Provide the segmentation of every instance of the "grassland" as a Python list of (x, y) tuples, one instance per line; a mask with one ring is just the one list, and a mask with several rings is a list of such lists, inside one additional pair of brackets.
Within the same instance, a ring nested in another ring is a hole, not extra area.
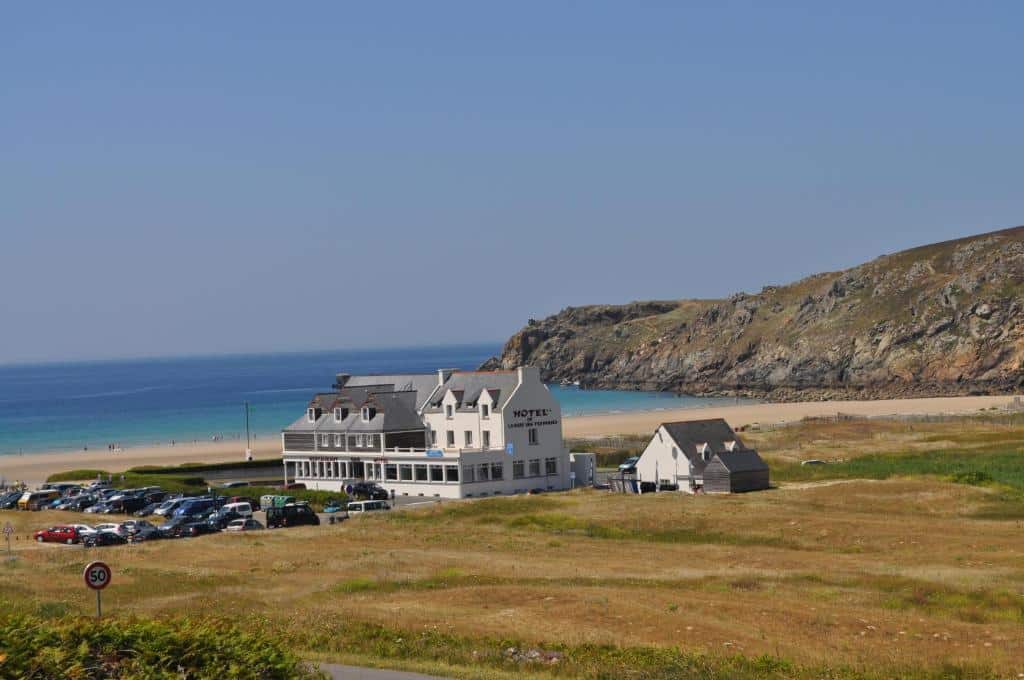
[[(105, 600), (112, 615), (170, 619), (200, 612), (233, 618), (254, 632), (271, 634), (303, 657), (389, 665), (471, 677), (738, 678), (1015, 677), (1024, 670), (1024, 545), (1017, 453), (1024, 428), (981, 421), (936, 424), (870, 423), (813, 424), (747, 436), (771, 460), (779, 487), (767, 492), (728, 497), (618, 496), (592, 491), (444, 504), (331, 526), (152, 543), (101, 551), (116, 573)], [(80, 582), (81, 567), (97, 552), (15, 541), (17, 559), (2, 571), (6, 607), (36, 615), (65, 616), (89, 612), (93, 601)], [(5, 513), (22, 534), (45, 523), (70, 520), (66, 513)], [(799, 466), (807, 457), (835, 461), (825, 466)]]

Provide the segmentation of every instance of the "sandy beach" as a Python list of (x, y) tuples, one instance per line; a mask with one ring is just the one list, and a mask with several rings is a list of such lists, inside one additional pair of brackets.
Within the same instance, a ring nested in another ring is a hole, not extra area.
[[(866, 416), (975, 413), (982, 409), (1008, 407), (1015, 398), (1011, 396), (979, 396), (863, 401), (840, 401), (749, 404), (713, 407), (629, 412), (565, 417), (563, 427), (564, 437), (573, 438), (652, 433), (660, 422), (722, 417), (736, 427), (753, 423), (772, 424), (797, 421), (806, 417), (834, 415), (838, 413)], [(114, 473), (136, 466), (190, 463), (210, 463), (244, 459), (244, 444), (238, 440), (155, 446), (130, 447), (116, 453), (105, 450), (22, 454), (0, 456), (0, 476), (6, 483), (17, 479), (36, 486), (52, 473), (74, 469), (99, 469)], [(255, 439), (253, 450), (255, 458), (273, 458), (281, 453), (281, 442), (278, 436)]]

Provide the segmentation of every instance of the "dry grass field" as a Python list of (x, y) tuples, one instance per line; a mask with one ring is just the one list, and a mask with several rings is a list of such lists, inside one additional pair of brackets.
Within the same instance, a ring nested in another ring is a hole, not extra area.
[[(582, 676), (609, 677), (1017, 677), (1024, 672), (1024, 522), (1012, 512), (991, 514), (987, 509), (1021, 505), (1016, 489), (998, 484), (970, 485), (924, 476), (854, 479), (842, 475), (834, 479), (798, 479), (766, 492), (727, 497), (662, 495), (620, 496), (594, 491), (452, 503), (318, 527), (205, 537), (96, 550), (15, 541), (16, 559), (0, 572), (4, 605), (46, 616), (92, 612), (94, 599), (81, 583), (81, 567), (98, 556), (114, 567), (115, 581), (104, 595), (107, 611), (116, 616), (166, 617), (207, 612), (273, 631), (307, 657), (421, 668), (467, 677)], [(1024, 430), (1008, 426), (994, 442), (984, 424), (921, 426), (888, 423), (814, 424), (747, 436), (787, 473), (786, 457), (844, 459), (876, 455), (912, 455), (953, 447), (967, 457), (1015, 447)], [(21, 536), (46, 524), (72, 521), (67, 513), (6, 513)], [(523, 650), (538, 650), (538, 660), (521, 661)]]

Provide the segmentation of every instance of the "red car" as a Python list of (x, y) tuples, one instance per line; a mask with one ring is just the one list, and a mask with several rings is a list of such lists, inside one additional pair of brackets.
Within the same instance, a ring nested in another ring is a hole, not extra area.
[(80, 543), (81, 537), (77, 529), (73, 526), (59, 525), (35, 532), (33, 536), (36, 541), (41, 542), (57, 542), (69, 544)]

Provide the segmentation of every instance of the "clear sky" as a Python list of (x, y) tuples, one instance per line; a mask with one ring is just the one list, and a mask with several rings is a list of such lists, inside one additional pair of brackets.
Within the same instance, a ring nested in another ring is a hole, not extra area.
[(4, 8), (0, 35), (0, 362), (503, 340), (526, 322), (566, 306), (657, 298), (716, 297), (844, 267), (905, 247), (1024, 223), (1024, 59), (1019, 48), (1024, 6), (1019, 2), (712, 2), (470, 2), (247, 2), (230, 3), (14, 3)]

